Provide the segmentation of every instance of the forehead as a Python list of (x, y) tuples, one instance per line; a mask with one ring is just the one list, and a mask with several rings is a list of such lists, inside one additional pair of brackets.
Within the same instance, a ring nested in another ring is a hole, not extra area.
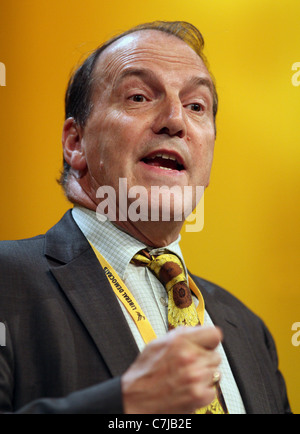
[(95, 71), (95, 77), (105, 80), (113, 83), (124, 70), (132, 66), (143, 65), (150, 69), (161, 68), (163, 72), (168, 70), (178, 73), (181, 71), (185, 74), (190, 71), (193, 75), (196, 73), (210, 77), (209, 73), (203, 61), (197, 53), (188, 45), (183, 41), (177, 37), (157, 30), (141, 30), (125, 36), (121, 38), (104, 50), (99, 59)]

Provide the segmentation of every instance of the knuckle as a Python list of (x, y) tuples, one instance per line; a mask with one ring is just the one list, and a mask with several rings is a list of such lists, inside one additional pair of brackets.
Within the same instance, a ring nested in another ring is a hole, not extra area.
[(173, 335), (173, 336), (168, 342), (168, 349), (172, 354), (173, 352), (173, 356), (180, 360), (184, 361), (189, 358), (190, 351), (189, 351), (187, 343), (183, 335), (178, 334), (180, 335)]
[(202, 399), (204, 393), (204, 389), (200, 386), (195, 384), (192, 384), (189, 389), (189, 394), (190, 398), (193, 402), (197, 402)]
[(201, 381), (199, 381), (199, 374), (196, 372), (195, 374), (194, 370), (190, 369), (186, 369), (182, 371), (182, 383), (188, 385), (190, 384), (192, 388), (193, 386), (194, 388), (195, 383), (201, 383)]
[(215, 393), (214, 389), (201, 386), (197, 385), (195, 385), (190, 388), (190, 398), (191, 402), (193, 402), (197, 409), (198, 408), (204, 407), (208, 405), (213, 401), (215, 397)]
[(205, 388), (210, 387), (212, 383), (213, 373), (214, 371), (209, 368), (201, 367), (203, 368), (190, 369), (186, 369), (185, 372), (185, 376), (182, 378), (186, 385), (190, 384), (192, 388), (192, 392), (194, 386), (196, 391), (202, 389), (200, 388)]
[[(184, 366), (182, 367), (192, 364), (195, 360), (196, 358), (194, 354), (190, 351), (179, 350), (176, 356), (179, 366)], [(192, 371), (187, 371), (190, 372)]]
[(211, 351), (206, 354), (206, 365), (209, 367), (214, 368), (218, 367), (221, 363), (222, 362), (222, 358), (220, 354), (218, 352), (214, 351)]
[(209, 368), (204, 368), (199, 371), (198, 378), (199, 383), (203, 383), (201, 384), (206, 385), (210, 384), (211, 381), (210, 381), (213, 375), (212, 370)]
[(219, 353), (215, 352), (214, 355), (214, 364), (218, 366), (221, 364), (222, 360), (221, 355)]

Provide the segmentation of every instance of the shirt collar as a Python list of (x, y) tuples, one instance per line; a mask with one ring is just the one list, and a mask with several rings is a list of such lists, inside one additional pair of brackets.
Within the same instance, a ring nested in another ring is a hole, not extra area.
[(181, 259), (187, 276), (187, 271), (179, 244), (181, 236), (175, 241), (168, 246), (161, 248), (150, 248), (146, 245), (120, 229), (107, 219), (106, 221), (101, 221), (97, 219), (96, 212), (77, 205), (72, 210), (73, 218), (89, 242), (93, 244), (97, 250), (98, 250), (117, 272), (120, 278), (124, 280), (125, 271), (133, 256), (141, 250), (147, 248), (150, 254), (155, 255), (161, 254), (167, 250), (177, 255)]

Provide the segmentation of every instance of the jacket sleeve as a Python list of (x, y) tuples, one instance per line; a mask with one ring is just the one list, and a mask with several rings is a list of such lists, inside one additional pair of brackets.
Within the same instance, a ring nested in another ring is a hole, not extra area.
[(7, 324), (3, 323), (5, 327), (5, 345), (0, 346), (0, 413), (5, 414), (107, 414), (123, 414), (123, 409), (121, 383), (121, 378), (117, 377), (98, 384), (72, 393), (63, 398), (39, 398), (14, 411), (16, 407), (14, 401), (14, 379), (15, 363), (12, 342)]
[(273, 338), (267, 327), (263, 324), (265, 336), (265, 342), (269, 352), (271, 359), (273, 363), (274, 377), (276, 378), (279, 392), (280, 400), (281, 398), (280, 406), (283, 410), (283, 414), (292, 414), (292, 411), (290, 407), (285, 381), (279, 369), (278, 365), (279, 365), (277, 349)]
[[(34, 371), (34, 367), (39, 365), (43, 353), (48, 349), (50, 344), (44, 336), (40, 325), (44, 322), (54, 321), (52, 316), (42, 316), (47, 310), (39, 311), (41, 306), (48, 306), (44, 302), (44, 298), (38, 299), (38, 292), (34, 292), (34, 279), (38, 280), (37, 273), (32, 273), (30, 268), (30, 279), (26, 279), (25, 267), (19, 260), (19, 253), (15, 247), (15, 243), (1, 242), (0, 251), (0, 380), (0, 414), (7, 414), (113, 414), (121, 414), (123, 410), (121, 382), (121, 377), (109, 378), (93, 382), (89, 380), (85, 386), (85, 380), (78, 383), (83, 385), (77, 389), (77, 383), (67, 382), (60, 387), (53, 387), (47, 393), (47, 388), (40, 381), (51, 371), (51, 367), (43, 373), (42, 368), (38, 377)], [(26, 389), (22, 397), (17, 394), (21, 383)], [(66, 358), (67, 362), (72, 362), (74, 356), (71, 351)], [(56, 376), (58, 371), (53, 370), (53, 382), (61, 380)], [(27, 303), (27, 291), (30, 295), (31, 303)], [(87, 365), (87, 369), (92, 369), (94, 365)], [(82, 359), (88, 359), (89, 355), (85, 354)], [(53, 329), (51, 333), (56, 334), (56, 328)], [(98, 378), (97, 372), (92, 378)], [(41, 316), (41, 321), (34, 321)], [(84, 375), (81, 370), (77, 375)], [(29, 349), (32, 343), (33, 351)], [(54, 304), (55, 309), (60, 305)], [(28, 290), (32, 286), (32, 293)], [(53, 345), (57, 345), (59, 338)], [(72, 365), (67, 363), (71, 370)], [(34, 393), (37, 386), (38, 392)], [(67, 346), (65, 352), (69, 351)], [(69, 373), (65, 372), (67, 378)], [(61, 352), (57, 357), (61, 357)], [(39, 289), (39, 285), (35, 286)]]
[(39, 399), (28, 404), (24, 407), (18, 410), (15, 414), (122, 414), (123, 410), (121, 394), (121, 382), (120, 377), (118, 377), (80, 391), (77, 391), (63, 398), (47, 398)]

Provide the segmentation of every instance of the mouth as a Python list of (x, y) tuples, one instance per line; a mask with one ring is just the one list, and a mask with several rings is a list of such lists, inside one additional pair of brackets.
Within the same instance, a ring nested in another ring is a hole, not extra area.
[(155, 167), (163, 170), (170, 171), (175, 171), (180, 172), (185, 170), (184, 163), (182, 157), (178, 154), (174, 152), (170, 151), (155, 151), (142, 159), (141, 161), (145, 164), (151, 167)]

